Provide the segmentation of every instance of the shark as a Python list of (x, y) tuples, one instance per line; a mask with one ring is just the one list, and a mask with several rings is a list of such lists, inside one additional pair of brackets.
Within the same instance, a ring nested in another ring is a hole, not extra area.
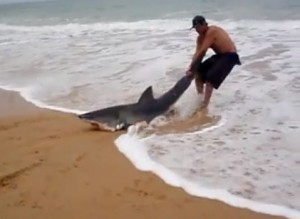
[(102, 130), (116, 132), (114, 131), (127, 130), (131, 126), (140, 123), (144, 123), (148, 124), (155, 118), (168, 112), (170, 109), (178, 100), (187, 89), (190, 85), (193, 78), (192, 76), (184, 75), (168, 90), (157, 98), (155, 98), (153, 94), (153, 90), (152, 86), (148, 86), (142, 93), (137, 102), (125, 104), (111, 106), (97, 110), (92, 111), (80, 114), (77, 114), (78, 118), (87, 122), (97, 129)]

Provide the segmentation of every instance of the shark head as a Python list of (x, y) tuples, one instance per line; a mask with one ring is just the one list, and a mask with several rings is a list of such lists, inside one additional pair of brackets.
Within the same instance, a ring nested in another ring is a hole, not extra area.
[(140, 121), (140, 117), (135, 114), (135, 109), (150, 103), (154, 100), (153, 96), (152, 87), (150, 86), (144, 90), (137, 103), (135, 104), (120, 105), (107, 108), (90, 112), (84, 114), (78, 115), (79, 118), (88, 122), (94, 125), (103, 130), (107, 130), (114, 131), (125, 129), (129, 126), (134, 124)]
[(92, 124), (97, 125), (99, 129), (106, 130), (115, 131), (123, 129), (125, 126), (125, 122), (120, 119), (118, 108), (120, 107), (113, 108), (112, 106), (112, 108), (108, 108), (87, 113), (79, 115), (78, 116), (79, 118), (88, 122)]

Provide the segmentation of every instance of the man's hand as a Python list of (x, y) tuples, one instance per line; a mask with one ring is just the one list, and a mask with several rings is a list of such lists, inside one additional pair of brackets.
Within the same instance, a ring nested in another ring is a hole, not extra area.
[(186, 74), (187, 76), (191, 76), (192, 74), (191, 70), (188, 69), (186, 72)]
[(191, 69), (191, 66), (189, 66), (189, 67), (186, 71), (186, 75), (189, 76), (193, 76), (193, 73)]

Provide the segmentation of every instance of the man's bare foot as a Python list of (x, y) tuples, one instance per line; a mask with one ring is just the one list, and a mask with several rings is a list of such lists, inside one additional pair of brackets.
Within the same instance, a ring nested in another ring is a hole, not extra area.
[(200, 106), (200, 110), (204, 110), (208, 108), (208, 104), (210, 104), (206, 102), (202, 102)]
[(192, 117), (197, 116), (198, 117), (204, 115), (202, 114), (207, 114), (208, 110), (207, 107), (208, 109), (207, 105), (206, 108), (204, 105), (200, 105), (200, 106), (192, 115)]
[(200, 108), (195, 114), (195, 116), (200, 117), (201, 117), (207, 114), (208, 110), (207, 108)]

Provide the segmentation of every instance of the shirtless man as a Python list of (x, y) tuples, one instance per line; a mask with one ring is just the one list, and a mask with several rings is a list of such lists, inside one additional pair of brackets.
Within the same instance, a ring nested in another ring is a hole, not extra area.
[[(239, 57), (237, 50), (235, 45), (228, 34), (221, 27), (215, 26), (209, 26), (203, 16), (198, 15), (193, 18), (192, 23), (191, 29), (194, 28), (198, 34), (196, 46), (196, 50), (194, 54), (190, 65), (185, 74), (195, 77), (195, 82), (198, 93), (203, 93), (204, 84), (206, 85), (205, 88), (204, 99), (201, 106), (201, 109), (208, 107), (211, 97), (213, 89), (218, 89), (224, 80), (232, 70), (235, 65), (241, 65)], [(207, 59), (203, 63), (202, 61), (209, 47), (216, 53)]]

